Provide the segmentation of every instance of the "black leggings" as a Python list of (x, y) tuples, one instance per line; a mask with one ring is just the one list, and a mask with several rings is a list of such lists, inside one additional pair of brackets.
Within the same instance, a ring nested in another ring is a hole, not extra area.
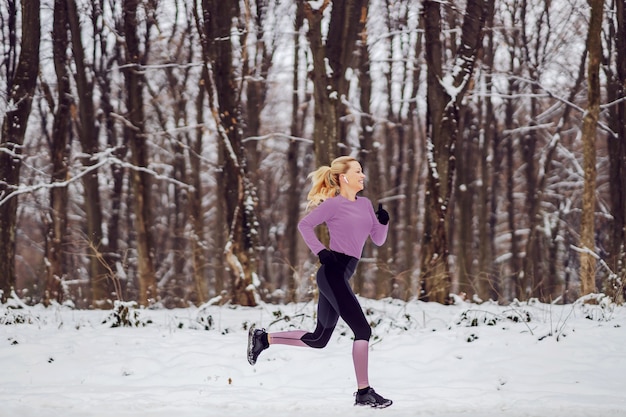
[(301, 340), (309, 346), (316, 348), (322, 348), (326, 346), (340, 317), (345, 321), (354, 333), (355, 340), (364, 340), (369, 341), (371, 334), (371, 328), (353, 291), (350, 286), (349, 281), (357, 266), (358, 259), (338, 252), (334, 252), (338, 261), (331, 264), (322, 265), (317, 272), (317, 281), (319, 292), (317, 323), (315, 331), (302, 336)]

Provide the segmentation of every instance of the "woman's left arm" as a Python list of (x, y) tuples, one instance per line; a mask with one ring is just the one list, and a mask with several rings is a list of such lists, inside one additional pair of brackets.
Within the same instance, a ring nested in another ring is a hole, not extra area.
[(387, 212), (379, 205), (378, 215), (374, 210), (370, 203), (368, 204), (370, 212), (372, 219), (372, 228), (370, 232), (370, 236), (373, 242), (378, 246), (380, 246), (385, 243), (387, 237), (389, 225), (389, 216)]

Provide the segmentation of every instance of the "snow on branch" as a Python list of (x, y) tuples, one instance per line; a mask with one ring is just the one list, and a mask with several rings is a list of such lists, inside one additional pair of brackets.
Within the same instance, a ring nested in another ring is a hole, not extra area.
[(582, 254), (582, 253), (587, 254), (591, 256), (598, 261), (607, 272), (612, 276), (616, 276), (616, 275), (609, 266), (597, 253), (590, 249), (586, 247), (579, 247), (572, 244), (570, 247), (573, 250)]
[[(4, 153), (8, 155), (13, 158), (18, 158), (19, 160), (23, 156), (10, 149), (5, 146), (1, 146), (0, 149), (0, 153)], [(7, 145), (11, 145), (15, 147), (20, 147), (22, 146), (12, 143), (7, 143)]]
[[(62, 181), (50, 183), (44, 183), (36, 184), (31, 186), (19, 185), (16, 190), (8, 194), (1, 199), (0, 200), (0, 207), (13, 198), (23, 194), (32, 193), (41, 189), (63, 188), (80, 179), (89, 173), (107, 164), (109, 162), (105, 159), (95, 164), (88, 167), (77, 175), (65, 181)], [(114, 148), (108, 151), (113, 152)]]
[(242, 143), (254, 141), (261, 141), (270, 139), (274, 138), (278, 138), (295, 141), (299, 141), (310, 144), (313, 144), (313, 140), (305, 138), (293, 136), (278, 132), (273, 132), (275, 133), (270, 133), (265, 135), (259, 136), (250, 136), (246, 138), (242, 139)]
[(471, 79), (471, 70), (468, 68), (472, 68), (473, 59), (459, 58), (458, 62), (455, 65), (451, 73), (444, 76), (444, 78), (440, 80), (440, 84), (450, 98), (450, 102), (455, 102), (457, 98), (467, 87)]
[(110, 157), (104, 162), (112, 163), (128, 169), (140, 172), (146, 173), (157, 179), (172, 183), (178, 186), (193, 191), (194, 187), (190, 185), (178, 180), (165, 175), (160, 174), (153, 170), (146, 167), (141, 167), (121, 160), (115, 157)]
[[(543, 90), (547, 96), (556, 100), (562, 103), (567, 106), (571, 107), (580, 113), (584, 115), (586, 112), (586, 110), (574, 103), (547, 88), (539, 81), (523, 77), (513, 75), (509, 75), (510, 79), (519, 81), (524, 82), (529, 84), (533, 84)], [(600, 128), (612, 136), (616, 136), (616, 133), (605, 123), (599, 120), (597, 123)], [(515, 95), (518, 97), (522, 97), (524, 95)], [(624, 101), (625, 98), (619, 99)], [(615, 104), (616, 102), (610, 103)], [(504, 97), (503, 95), (500, 96)]]
[(609, 108), (617, 105), (621, 103), (626, 101), (626, 96), (622, 97), (621, 97), (611, 102), (604, 104), (600, 105), (600, 109), (603, 110), (605, 110)]
[(124, 161), (111, 155), (119, 149), (114, 147), (92, 156), (91, 160), (98, 160), (95, 164), (87, 166), (76, 175), (67, 180), (48, 183), (41, 183), (33, 185), (18, 185), (14, 191), (0, 198), (0, 206), (4, 205), (11, 199), (20, 195), (32, 193), (42, 189), (64, 188), (79, 180), (88, 174), (100, 168), (109, 164), (115, 164), (128, 169), (147, 173), (157, 179), (173, 183), (183, 188), (193, 190), (193, 186), (187, 184), (180, 181), (161, 174), (151, 169), (143, 167), (139, 167)]
[(178, 68), (185, 69), (195, 67), (201, 67), (205, 64), (201, 63), (194, 63), (180, 64), (176, 63), (162, 64), (140, 65), (133, 63), (129, 64), (126, 64), (115, 67), (110, 68), (108, 71), (110, 72), (115, 70), (132, 69), (137, 69), (142, 72), (150, 69), (157, 70), (155, 69)]

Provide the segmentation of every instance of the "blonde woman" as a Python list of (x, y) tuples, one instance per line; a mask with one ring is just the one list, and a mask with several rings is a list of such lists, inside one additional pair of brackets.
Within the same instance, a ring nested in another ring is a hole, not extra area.
[[(330, 166), (322, 166), (308, 176), (312, 182), (312, 188), (308, 195), (308, 213), (299, 223), (298, 228), (307, 246), (319, 257), (321, 265), (317, 273), (319, 299), (316, 329), (312, 332), (302, 330), (268, 333), (263, 329), (250, 328), (248, 343), (248, 360), (253, 366), (262, 351), (275, 344), (320, 348), (326, 347), (340, 316), (355, 334), (352, 353), (358, 389), (355, 395), (355, 404), (381, 408), (387, 407), (393, 403), (376, 393), (369, 385), (368, 372), (368, 352), (371, 328), (351, 287), (349, 281), (355, 270), (368, 236), (379, 247), (385, 242), (388, 231), (389, 215), (380, 204), (376, 213), (367, 197), (356, 196), (364, 187), (365, 176), (359, 162), (352, 157), (345, 156), (334, 159)], [(329, 248), (325, 247), (315, 234), (315, 227), (323, 223), (327, 225), (330, 236)]]

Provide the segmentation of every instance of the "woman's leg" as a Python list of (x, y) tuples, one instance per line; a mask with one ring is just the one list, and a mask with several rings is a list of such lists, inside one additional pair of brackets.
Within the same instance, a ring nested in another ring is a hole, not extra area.
[(369, 341), (371, 334), (371, 328), (355, 295), (350, 286), (349, 280), (355, 270), (358, 260), (354, 257), (346, 261), (345, 268), (337, 271), (334, 277), (329, 277), (328, 281), (331, 285), (333, 293), (337, 301), (338, 310), (341, 317), (351, 329), (354, 332), (355, 340), (353, 344), (353, 360), (358, 388), (365, 388), (369, 386), (368, 369), (368, 357)]
[(327, 281), (330, 286), (332, 297), (327, 297), (334, 299), (334, 305), (340, 316), (352, 330), (354, 332), (355, 340), (362, 340), (369, 341), (371, 334), (371, 328), (355, 295), (350, 285), (349, 280), (356, 269), (357, 259), (343, 255), (350, 259), (344, 264), (340, 264), (342, 267), (332, 271), (329, 275)]
[[(317, 312), (317, 322), (315, 332), (308, 332), (301, 330), (297, 330), (281, 332), (275, 332), (268, 335), (269, 344), (278, 344), (318, 348), (322, 348), (326, 346), (338, 321), (339, 316), (333, 304), (336, 304), (326, 276), (326, 267), (322, 266), (318, 271), (317, 276), (318, 287), (320, 291)], [(328, 296), (334, 299), (329, 300)]]
[(304, 347), (308, 346), (301, 339), (303, 335), (307, 334), (307, 331), (301, 330), (294, 330), (292, 331), (274, 332), (268, 334), (268, 340), (269, 344), (278, 344), (294, 346), (300, 346)]
[(365, 340), (355, 340), (353, 343), (353, 351), (352, 349), (353, 360), (358, 388), (361, 389), (369, 387), (368, 366), (368, 358), (369, 342)]

